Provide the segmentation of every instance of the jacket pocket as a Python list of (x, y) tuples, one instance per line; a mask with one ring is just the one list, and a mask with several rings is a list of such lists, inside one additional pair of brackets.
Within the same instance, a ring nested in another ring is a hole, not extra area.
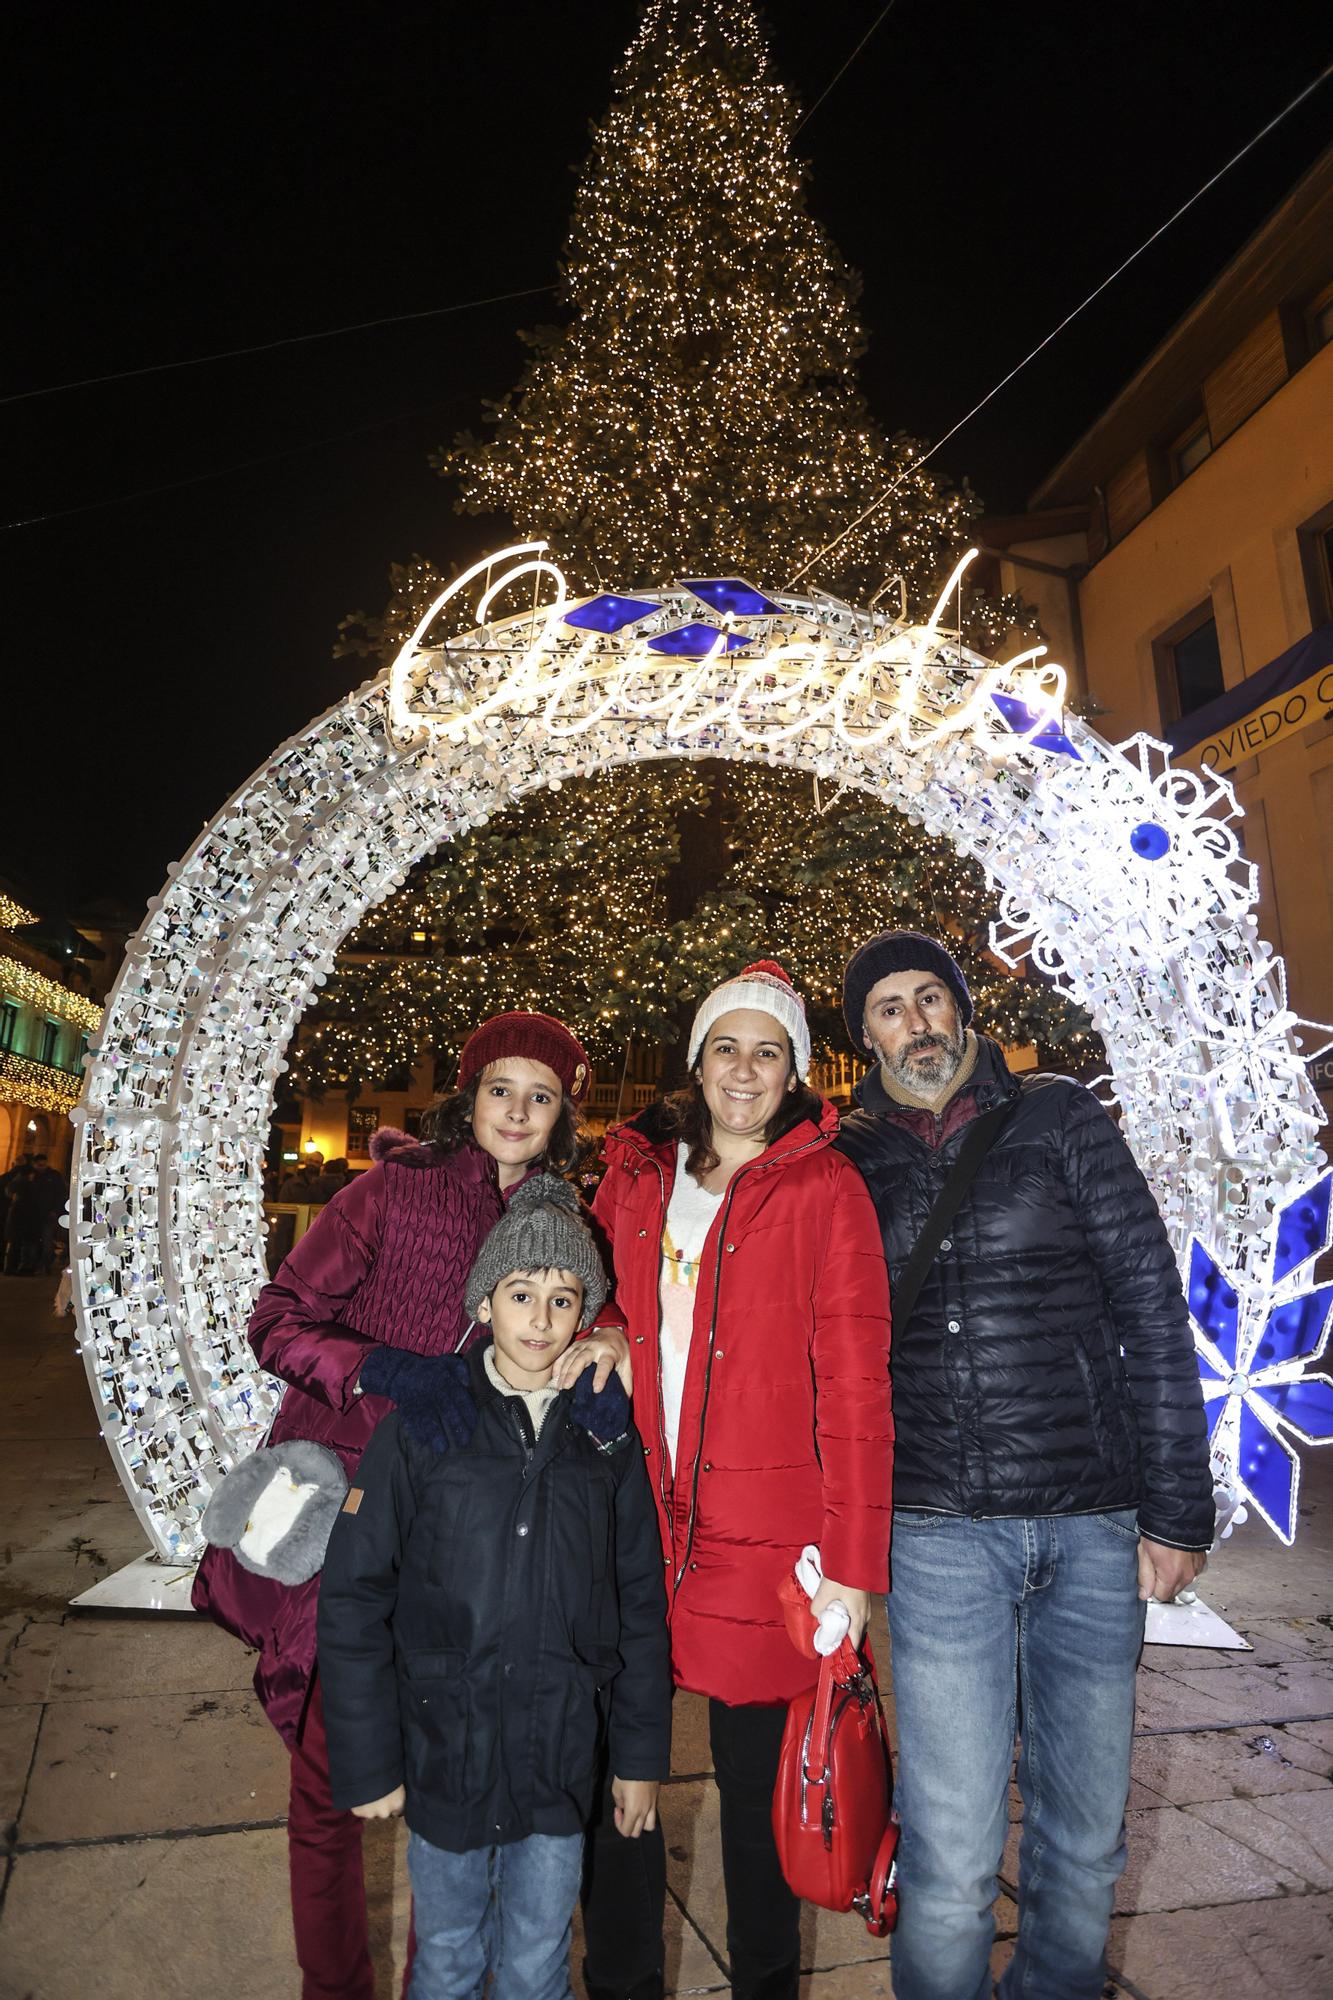
[(1083, 1382), (1089, 1413), (1089, 1424), (1093, 1443), (1104, 1466), (1109, 1470), (1122, 1469), (1113, 1438), (1108, 1427), (1103, 1394), (1091, 1359), (1080, 1335), (1074, 1337), (1075, 1357)]
[(404, 1656), (400, 1681), (400, 1712), (409, 1785), (422, 1792), (455, 1803), (466, 1801), (480, 1789), (478, 1767), (484, 1760), (484, 1746), (478, 1739), (468, 1687), (464, 1676), (466, 1657), (460, 1650), (415, 1651)]
[(614, 1492), (611, 1478), (596, 1468), (585, 1487), (589, 1535), (590, 1573), (594, 1584), (601, 1585), (610, 1571), (614, 1512)]

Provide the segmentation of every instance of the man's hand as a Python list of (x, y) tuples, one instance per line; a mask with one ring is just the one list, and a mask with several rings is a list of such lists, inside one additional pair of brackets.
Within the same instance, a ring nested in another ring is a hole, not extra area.
[(840, 1584), (825, 1576), (818, 1587), (810, 1604), (811, 1615), (817, 1624), (823, 1612), (832, 1602), (839, 1601), (846, 1607), (850, 1618), (848, 1639), (853, 1648), (859, 1650), (867, 1628), (870, 1606), (870, 1596), (867, 1592)]
[(657, 1825), (656, 1805), (659, 1789), (658, 1781), (630, 1780), (613, 1777), (612, 1787), (615, 1826), (623, 1837), (637, 1839), (644, 1832), (651, 1832)]
[(1138, 1596), (1140, 1600), (1169, 1603), (1197, 1577), (1206, 1565), (1206, 1553), (1180, 1550), (1141, 1537), (1138, 1550)]
[(405, 1788), (401, 1784), (392, 1792), (379, 1799), (352, 1808), (353, 1815), (364, 1820), (385, 1819), (400, 1815), (405, 1807)]
[(584, 1338), (573, 1341), (555, 1364), (551, 1376), (551, 1384), (560, 1391), (570, 1388), (584, 1370), (591, 1365), (595, 1367), (593, 1386), (597, 1393), (603, 1389), (613, 1370), (618, 1376), (627, 1396), (633, 1397), (633, 1378), (629, 1343), (624, 1331), (614, 1327), (594, 1327)]

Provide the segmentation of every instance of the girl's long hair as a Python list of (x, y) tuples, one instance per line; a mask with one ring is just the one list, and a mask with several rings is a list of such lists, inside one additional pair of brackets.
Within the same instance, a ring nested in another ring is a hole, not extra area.
[[(719, 1157), (713, 1145), (711, 1117), (698, 1076), (692, 1076), (687, 1085), (665, 1097), (662, 1108), (666, 1115), (666, 1134), (687, 1146), (686, 1170), (697, 1180), (718, 1164)], [(764, 1148), (771, 1146), (805, 1118), (818, 1125), (822, 1110), (822, 1100), (814, 1090), (798, 1080), (795, 1090), (785, 1091), (781, 1102), (764, 1130)], [(794, 1060), (787, 1074), (795, 1075)]]
[[(433, 1144), (449, 1155), (473, 1140), (472, 1119), (479, 1088), (484, 1079), (484, 1070), (463, 1088), (437, 1096), (422, 1114), (419, 1136), (422, 1142)], [(592, 1147), (592, 1141), (582, 1132), (580, 1111), (568, 1094), (564, 1092), (560, 1109), (550, 1135), (542, 1163), (548, 1171), (567, 1176), (579, 1171)]]

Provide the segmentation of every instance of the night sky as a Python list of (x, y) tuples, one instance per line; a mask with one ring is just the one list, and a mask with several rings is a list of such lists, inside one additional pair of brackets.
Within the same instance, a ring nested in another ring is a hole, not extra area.
[[(10, 3), (0, 30), (8, 182), (4, 394), (550, 283), (591, 120), (606, 109), (611, 71), (639, 18), (635, 0), (564, 6), (191, 4)], [(446, 571), (504, 538), (503, 523), (461, 519), (425, 458), (518, 377), (518, 328), (552, 316), (550, 300), (534, 297), (237, 360), (0, 406), (0, 522), (80, 510), (3, 533), (4, 815), (0, 868), (56, 902), (112, 895), (138, 909), (204, 823), (269, 752), (365, 673), (330, 656), (340, 616), (384, 603), (389, 563), (421, 550)], [(991, 6), (900, 0), (800, 136), (814, 210), (864, 279), (865, 387), (880, 424), (934, 439), (1325, 65), (1332, 40), (1324, 8), (1151, 0), (1151, 4)], [(970, 478), (994, 512), (1015, 508), (1328, 142), (1333, 94), (1327, 85), (1244, 162), (949, 447), (941, 466)], [(780, 74), (811, 106), (879, 12), (883, 0), (773, 0), (766, 10)], [(90, 505), (267, 460), (121, 505)]]

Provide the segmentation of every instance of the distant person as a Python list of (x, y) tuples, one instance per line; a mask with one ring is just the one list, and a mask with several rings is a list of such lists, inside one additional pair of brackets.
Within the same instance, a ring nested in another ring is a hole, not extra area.
[(364, 1820), (406, 1815), (416, 1943), (410, 1985), (411, 2000), (470, 2000), (492, 1975), (496, 2000), (562, 2000), (569, 1995), (570, 1938), (611, 1684), (610, 1749), (618, 1837), (632, 1842), (655, 1827), (657, 1792), (669, 1769), (671, 1686), (663, 1566), (644, 1454), (618, 1380), (596, 1395), (590, 1375), (563, 1393), (550, 1382), (555, 1363), (605, 1300), (605, 1272), (571, 1186), (544, 1174), (517, 1187), (463, 1282), (466, 1313), (490, 1336), (467, 1355), (449, 1356), (460, 1424), (444, 1478), (441, 1455), (392, 1412), (376, 1429), (329, 1543), (319, 1597), (318, 1648), (333, 1802)]
[(278, 1197), (279, 1203), (309, 1204), (313, 1198), (310, 1191), (317, 1177), (317, 1171), (311, 1164), (302, 1164), (285, 1176), (279, 1187)]
[(345, 1158), (336, 1158), (328, 1162), (312, 1181), (306, 1198), (310, 1203), (323, 1204), (329, 1201), (347, 1185), (350, 1176)]
[(41, 1213), (38, 1254), (38, 1263), (42, 1272), (49, 1275), (55, 1267), (57, 1244), (60, 1233), (60, 1218), (65, 1210), (69, 1194), (69, 1186), (66, 1177), (50, 1166), (47, 1154), (41, 1153), (34, 1158), (34, 1167), (37, 1201)]
[(5, 1187), (4, 1244), (3, 1268), (7, 1275), (30, 1275), (35, 1271), (39, 1254), (43, 1214), (35, 1166), (29, 1157), (8, 1176)]

